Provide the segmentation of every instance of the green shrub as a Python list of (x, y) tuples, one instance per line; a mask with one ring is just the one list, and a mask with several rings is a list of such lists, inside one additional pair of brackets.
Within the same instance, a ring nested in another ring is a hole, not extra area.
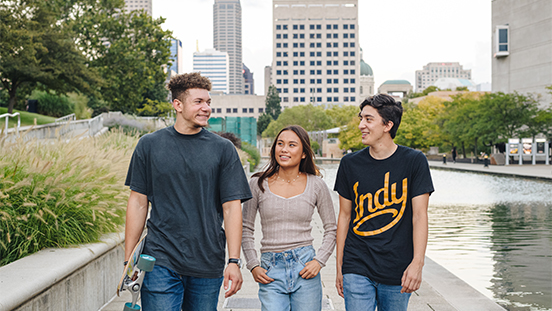
[(246, 142), (242, 142), (242, 144), (241, 149), (250, 155), (250, 159), (247, 160), (251, 163), (250, 167), (250, 171), (253, 172), (257, 165), (260, 163), (261, 157), (259, 150), (254, 146)]
[(108, 232), (119, 231), (125, 221), (124, 217), (128, 191), (123, 185), (132, 151), (137, 141), (137, 136), (127, 136), (120, 132), (112, 132), (93, 139), (71, 140), (59, 140), (46, 144), (32, 140), (11, 142), (0, 138), (0, 265), (4, 265), (45, 248), (66, 246), (97, 241), (100, 236)]
[(74, 104), (65, 96), (53, 94), (48, 92), (34, 90), (32, 94), (31, 98), (38, 100), (37, 112), (42, 115), (46, 115), (58, 118), (74, 113), (75, 109)]
[(89, 108), (88, 109), (87, 102), (88, 104), (88, 99), (89, 98), (84, 95), (79, 94), (75, 93), (70, 93), (68, 96), (69, 100), (73, 103), (74, 107), (74, 112), (76, 116), (77, 119), (87, 119), (91, 118), (91, 115), (93, 110)]

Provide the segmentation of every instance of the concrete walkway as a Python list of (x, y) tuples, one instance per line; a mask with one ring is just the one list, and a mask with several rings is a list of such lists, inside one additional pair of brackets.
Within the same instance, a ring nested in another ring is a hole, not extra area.
[[(506, 310), (501, 307), (438, 264), (426, 257), (423, 273), (423, 280), (421, 288), (411, 296), (408, 311), (471, 311), (476, 310), (481, 311)], [(429, 162), (431, 168), (453, 170), (527, 178), (534, 178), (552, 181), (552, 165), (528, 165), (490, 166), (486, 168), (481, 164), (457, 163), (444, 163), (436, 161)], [(218, 310), (225, 311), (229, 310), (236, 311), (243, 311), (260, 310), (260, 303), (257, 298), (258, 285), (254, 281), (249, 271), (245, 267), (242, 271), (244, 282), (241, 290), (235, 295), (228, 299), (224, 299), (224, 292), (221, 288)], [(324, 302), (322, 310), (345, 310), (344, 301), (337, 293), (335, 286), (335, 252), (330, 258), (326, 267), (321, 270)], [(314, 245), (315, 249), (319, 248), (323, 235), (323, 228), (322, 223), (317, 214), (314, 215), (312, 233), (315, 240)], [(122, 310), (125, 302), (130, 301), (128, 294), (121, 297), (116, 297), (101, 310), (109, 311)], [(257, 217), (255, 237), (258, 249), (260, 249), (260, 222)], [(334, 201), (334, 206), (338, 207), (336, 194), (332, 193)]]

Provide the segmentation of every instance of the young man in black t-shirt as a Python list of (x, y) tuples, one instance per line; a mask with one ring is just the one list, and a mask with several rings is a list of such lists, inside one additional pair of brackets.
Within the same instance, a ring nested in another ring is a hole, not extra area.
[(363, 144), (369, 146), (362, 150), (345, 156), (341, 161), (334, 189), (339, 193), (340, 207), (337, 234), (337, 271), (336, 286), (339, 294), (345, 298), (346, 309), (352, 311), (375, 310), (377, 305), (378, 311), (406, 311), (410, 294), (420, 288), (428, 234), (428, 219), (427, 212), (429, 196), (434, 190), (426, 157), (421, 152), (402, 146), (396, 145), (393, 141), (401, 120), (403, 110), (400, 102), (386, 94), (378, 94), (365, 100), (360, 106), (360, 128)]
[[(151, 203), (151, 211), (147, 223), (148, 234), (145, 240), (143, 253), (157, 258), (154, 270), (146, 274), (141, 291), (142, 310), (184, 311), (189, 310), (216, 310), (220, 288), (223, 280), (227, 298), (240, 290), (242, 282), (239, 259), (242, 233), (241, 202), (251, 198), (251, 192), (240, 160), (232, 143), (225, 139), (204, 129), (211, 114), (210, 81), (198, 73), (173, 76), (168, 86), (172, 94), (176, 118), (175, 125), (144, 136), (139, 141), (133, 154), (125, 183), (131, 190), (127, 208), (125, 235), (125, 261), (129, 257), (141, 234), (148, 214), (148, 203)], [(229, 262), (225, 269), (225, 245), (227, 241)]]

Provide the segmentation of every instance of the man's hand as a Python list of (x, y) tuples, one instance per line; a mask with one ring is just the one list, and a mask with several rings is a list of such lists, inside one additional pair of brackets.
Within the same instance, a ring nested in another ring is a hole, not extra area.
[(313, 259), (314, 260), (309, 261), (305, 266), (299, 273), (300, 276), (305, 279), (310, 279), (316, 277), (321, 269), (321, 265), (318, 261)]
[(262, 284), (268, 284), (274, 281), (275, 280), (266, 275), (267, 270), (259, 266), (257, 266), (251, 271), (255, 281)]
[(411, 293), (419, 289), (422, 281), (422, 274), (423, 262), (421, 263), (414, 260), (407, 268), (404, 272), (401, 281), (401, 287), (402, 285), (401, 293)]
[(344, 298), (343, 289), (343, 276), (341, 271), (340, 268), (336, 274), (336, 286), (338, 294), (343, 298)]
[[(227, 298), (233, 295), (238, 292), (241, 288), (243, 281), (240, 269), (239, 269), (238, 265), (234, 264), (228, 264), (224, 272), (224, 277), (223, 286), (226, 291), (225, 298)], [(229, 281), (231, 284), (230, 289), (228, 289)]]

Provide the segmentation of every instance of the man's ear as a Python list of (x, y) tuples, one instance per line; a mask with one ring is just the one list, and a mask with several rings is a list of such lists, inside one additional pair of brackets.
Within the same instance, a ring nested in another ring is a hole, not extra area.
[(183, 103), (178, 99), (174, 99), (172, 103), (173, 107), (176, 111), (177, 112), (182, 112), (183, 108)]
[(388, 133), (389, 132), (390, 132), (394, 125), (394, 122), (392, 121), (388, 121), (387, 124), (384, 125), (384, 132)]

